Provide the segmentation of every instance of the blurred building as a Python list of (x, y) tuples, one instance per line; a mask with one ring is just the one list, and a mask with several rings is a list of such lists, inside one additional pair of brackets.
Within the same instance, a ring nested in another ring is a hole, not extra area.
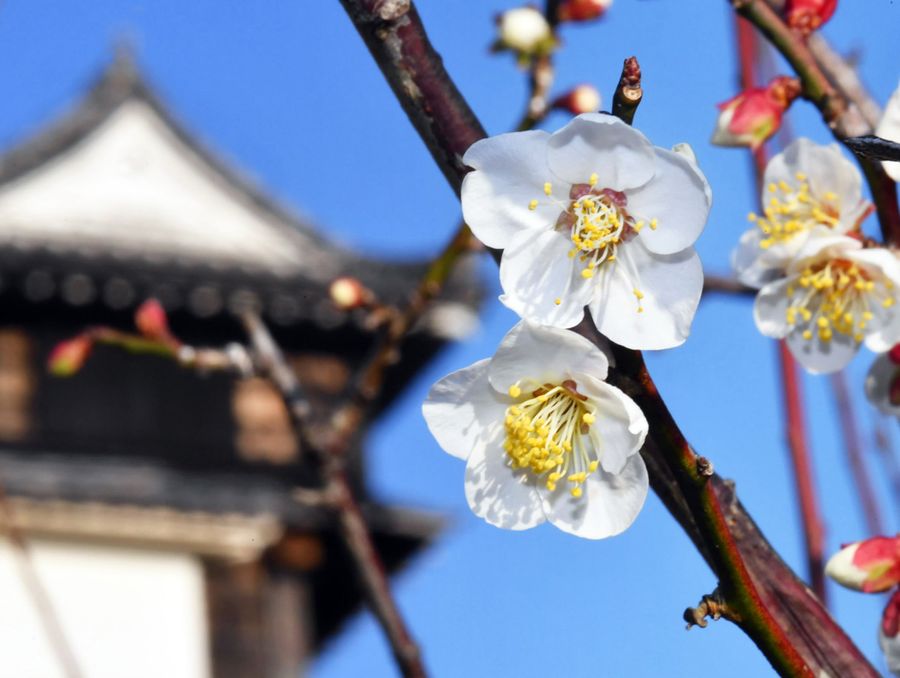
[[(244, 339), (234, 313), (251, 306), (263, 313), (313, 399), (314, 418), (322, 423), (375, 341), (363, 314), (338, 312), (327, 297), (327, 285), (338, 275), (352, 273), (386, 302), (402, 302), (424, 269), (423, 263), (397, 264), (362, 256), (331, 244), (208, 153), (174, 119), (143, 82), (130, 58), (120, 55), (72, 111), (0, 157), (0, 473), (14, 521), (28, 534), (38, 569), (86, 676), (164, 676), (168, 678), (295, 676), (304, 663), (360, 604), (360, 592), (328, 514), (293, 501), (291, 489), (315, 483), (294, 438), (281, 399), (265, 381), (191, 373), (162, 358), (98, 347), (82, 373), (68, 380), (49, 377), (44, 366), (51, 347), (93, 323), (131, 328), (133, 310), (144, 298), (157, 297), (168, 308), (175, 332), (189, 344), (216, 345)], [(11, 552), (0, 552), (0, 653), (3, 676), (62, 676), (18, 577)], [(479, 291), (464, 270), (404, 346), (403, 360), (392, 369), (377, 409), (380, 413), (446, 341), (471, 329)], [(353, 475), (384, 562), (392, 572), (428, 543), (440, 525), (435, 517), (372, 500), (365, 489), (361, 431), (352, 456)]]

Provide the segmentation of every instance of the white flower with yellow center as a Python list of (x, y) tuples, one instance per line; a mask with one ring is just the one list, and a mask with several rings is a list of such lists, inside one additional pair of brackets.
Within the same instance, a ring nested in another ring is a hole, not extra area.
[(588, 305), (597, 328), (612, 341), (634, 349), (660, 349), (681, 345), (688, 335), (702, 289), (702, 266), (692, 246), (705, 225), (711, 202), (710, 188), (691, 155), (655, 147), (642, 134), (609, 114), (581, 114), (557, 132), (533, 131), (504, 134), (476, 142), (467, 151), (462, 161), (474, 170), (465, 177), (462, 189), (462, 214), (476, 236), (489, 247), (504, 249), (500, 269), (503, 302), (525, 319), (557, 327), (570, 327), (580, 322)]
[(749, 220), (755, 225), (744, 233), (732, 257), (732, 264), (740, 281), (746, 285), (759, 288), (783, 274), (786, 267), (811, 236), (833, 233), (842, 234), (857, 230), (861, 222), (871, 212), (871, 204), (862, 197), (860, 174), (854, 165), (844, 157), (836, 144), (824, 146), (801, 137), (770, 160), (766, 167), (761, 201), (763, 214), (750, 213)]
[(798, 362), (811, 372), (826, 373), (841, 369), (851, 360), (864, 340), (870, 351), (885, 352), (896, 343), (900, 327), (900, 315), (897, 305), (900, 288), (900, 263), (892, 252), (884, 248), (864, 248), (857, 238), (837, 235), (821, 235), (809, 239), (786, 270), (786, 277), (766, 285), (757, 295), (754, 310), (757, 327), (766, 336), (784, 338)]
[(471, 510), (492, 525), (511, 530), (525, 530), (548, 520), (561, 530), (586, 538), (599, 539), (620, 533), (632, 523), (643, 504), (648, 490), (648, 474), (639, 453), (649, 427), (638, 406), (621, 391), (606, 383), (608, 359), (594, 344), (571, 332), (521, 321), (506, 335), (493, 358), (485, 359), (445, 377), (433, 386), (422, 408), (429, 429), (446, 452), (467, 461), (464, 490)]

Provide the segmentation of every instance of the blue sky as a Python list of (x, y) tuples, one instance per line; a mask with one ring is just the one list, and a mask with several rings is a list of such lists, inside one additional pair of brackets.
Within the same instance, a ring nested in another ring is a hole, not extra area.
[[(141, 65), (176, 115), (198, 136), (280, 198), (318, 223), (327, 235), (350, 246), (396, 257), (426, 255), (439, 249), (459, 217), (459, 205), (408, 123), (336, 0), (248, 3), (97, 0), (89, 3), (7, 0), (0, 10), (0, 145), (7, 146), (50, 119), (73, 101), (109, 58), (116, 38), (126, 36), (136, 47)], [(726, 662), (733, 677), (767, 675), (767, 663), (740, 631), (725, 622), (685, 633), (680, 612), (715, 587), (715, 579), (653, 496), (633, 527), (617, 539), (584, 542), (546, 527), (523, 533), (500, 532), (470, 515), (463, 494), (463, 464), (443, 454), (427, 433), (418, 409), (430, 384), (444, 374), (488, 355), (515, 319), (496, 302), (488, 302), (480, 331), (436, 360), (374, 431), (369, 445), (373, 490), (384, 499), (448, 515), (451, 524), (442, 539), (395, 582), (398, 599), (436, 675), (693, 676), (698, 663)], [(597, 25), (565, 27), (558, 63), (559, 89), (584, 81), (596, 83), (608, 101), (624, 57), (636, 53), (643, 67), (646, 95), (635, 123), (659, 146), (690, 141), (713, 186), (714, 208), (698, 248), (708, 271), (727, 272), (728, 256), (755, 201), (745, 153), (709, 146), (715, 103), (733, 95), (735, 67), (728, 4), (658, 0), (617, 0), (607, 20)], [(756, 333), (747, 301), (713, 298), (703, 303), (686, 346), (647, 357), (654, 377), (691, 442), (731, 479), (751, 513), (789, 563), (802, 568), (800, 533), (783, 439), (774, 345)], [(494, 13), (514, 3), (422, 0), (419, 10), (448, 69), (490, 133), (505, 132), (521, 112), (526, 85), (509, 56), (489, 56)], [(806, 378), (815, 472), (827, 524), (829, 549), (866, 534), (848, 472), (827, 379)], [(900, 23), (900, 5), (887, 0), (843, 1), (826, 33), (840, 49), (859, 51), (863, 76), (882, 104), (897, 83), (896, 28)], [(395, 675), (385, 643), (369, 614), (359, 616), (312, 667), (314, 678)], [(882, 600), (831, 588), (834, 614), (880, 667), (875, 631)], [(850, 374), (867, 440), (877, 419), (863, 401), (860, 383), (872, 356), (862, 352)], [(886, 525), (896, 530), (898, 508), (891, 504), (882, 467), (870, 447), (866, 454), (877, 483)], [(821, 142), (829, 138), (811, 107), (801, 102), (794, 107), (794, 129)], [(485, 281), (497, 293), (495, 269), (485, 264)], [(557, 114), (546, 123), (552, 129), (565, 120)]]

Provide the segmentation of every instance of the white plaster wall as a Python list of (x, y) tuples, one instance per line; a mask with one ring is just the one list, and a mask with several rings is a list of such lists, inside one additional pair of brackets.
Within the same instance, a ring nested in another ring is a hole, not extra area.
[[(210, 675), (203, 575), (200, 562), (190, 555), (36, 540), (30, 542), (36, 568), (72, 645), (85, 678), (206, 678)], [(64, 678), (31, 600), (24, 589), (15, 559), (7, 542), (0, 543), (0, 678)]]

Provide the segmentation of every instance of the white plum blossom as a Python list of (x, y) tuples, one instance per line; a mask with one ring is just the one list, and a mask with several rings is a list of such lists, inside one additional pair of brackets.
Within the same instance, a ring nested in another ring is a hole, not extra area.
[(832, 233), (843, 234), (857, 230), (861, 222), (871, 212), (871, 204), (862, 196), (861, 175), (854, 165), (845, 158), (836, 144), (820, 145), (801, 137), (770, 160), (766, 167), (761, 201), (763, 214), (750, 213), (749, 220), (755, 225), (744, 233), (732, 257), (732, 264), (740, 281), (747, 286), (759, 288), (781, 275), (810, 237)]
[[(897, 344), (889, 351), (878, 356), (868, 371), (865, 383), (865, 389), (868, 400), (880, 411), (887, 415), (900, 416), (900, 344)], [(900, 336), (895, 338), (900, 340)]]
[(528, 529), (547, 521), (564, 531), (584, 538), (599, 539), (620, 533), (633, 522), (644, 503), (648, 489), (648, 474), (639, 452), (648, 430), (648, 423), (637, 405), (617, 388), (605, 383), (609, 363), (604, 353), (585, 338), (568, 331), (521, 321), (506, 335), (493, 358), (481, 360), (436, 382), (423, 405), (423, 414), (432, 433), (444, 451), (466, 461), (465, 492), (471, 511), (494, 526), (512, 530)]
[(712, 196), (705, 177), (686, 152), (678, 153), (653, 146), (643, 134), (609, 114), (582, 113), (556, 132), (532, 131), (503, 134), (475, 142), (462, 159), (472, 169), (461, 187), (463, 216), (475, 235), (488, 247), (504, 249), (499, 274), (504, 294), (500, 300), (525, 319), (556, 327), (570, 327), (581, 321), (587, 305), (600, 332), (616, 343), (633, 349), (663, 349), (679, 345), (686, 340), (702, 289), (703, 275), (700, 261), (692, 246), (706, 223)]
[[(900, 85), (898, 89), (892, 94), (884, 110), (883, 116), (876, 130), (876, 135), (888, 140), (900, 143)], [(888, 175), (895, 181), (900, 181), (900, 162), (896, 161), (884, 161), (883, 165)]]
[(768, 284), (757, 295), (754, 311), (757, 327), (766, 336), (784, 338), (797, 361), (812, 373), (825, 373), (839, 370), (851, 361), (863, 340), (871, 351), (882, 352), (892, 347), (900, 330), (900, 315), (897, 305), (900, 282), (900, 262), (892, 252), (884, 248), (864, 248), (860, 239), (841, 235), (819, 235), (808, 240), (787, 267), (784, 277)]

